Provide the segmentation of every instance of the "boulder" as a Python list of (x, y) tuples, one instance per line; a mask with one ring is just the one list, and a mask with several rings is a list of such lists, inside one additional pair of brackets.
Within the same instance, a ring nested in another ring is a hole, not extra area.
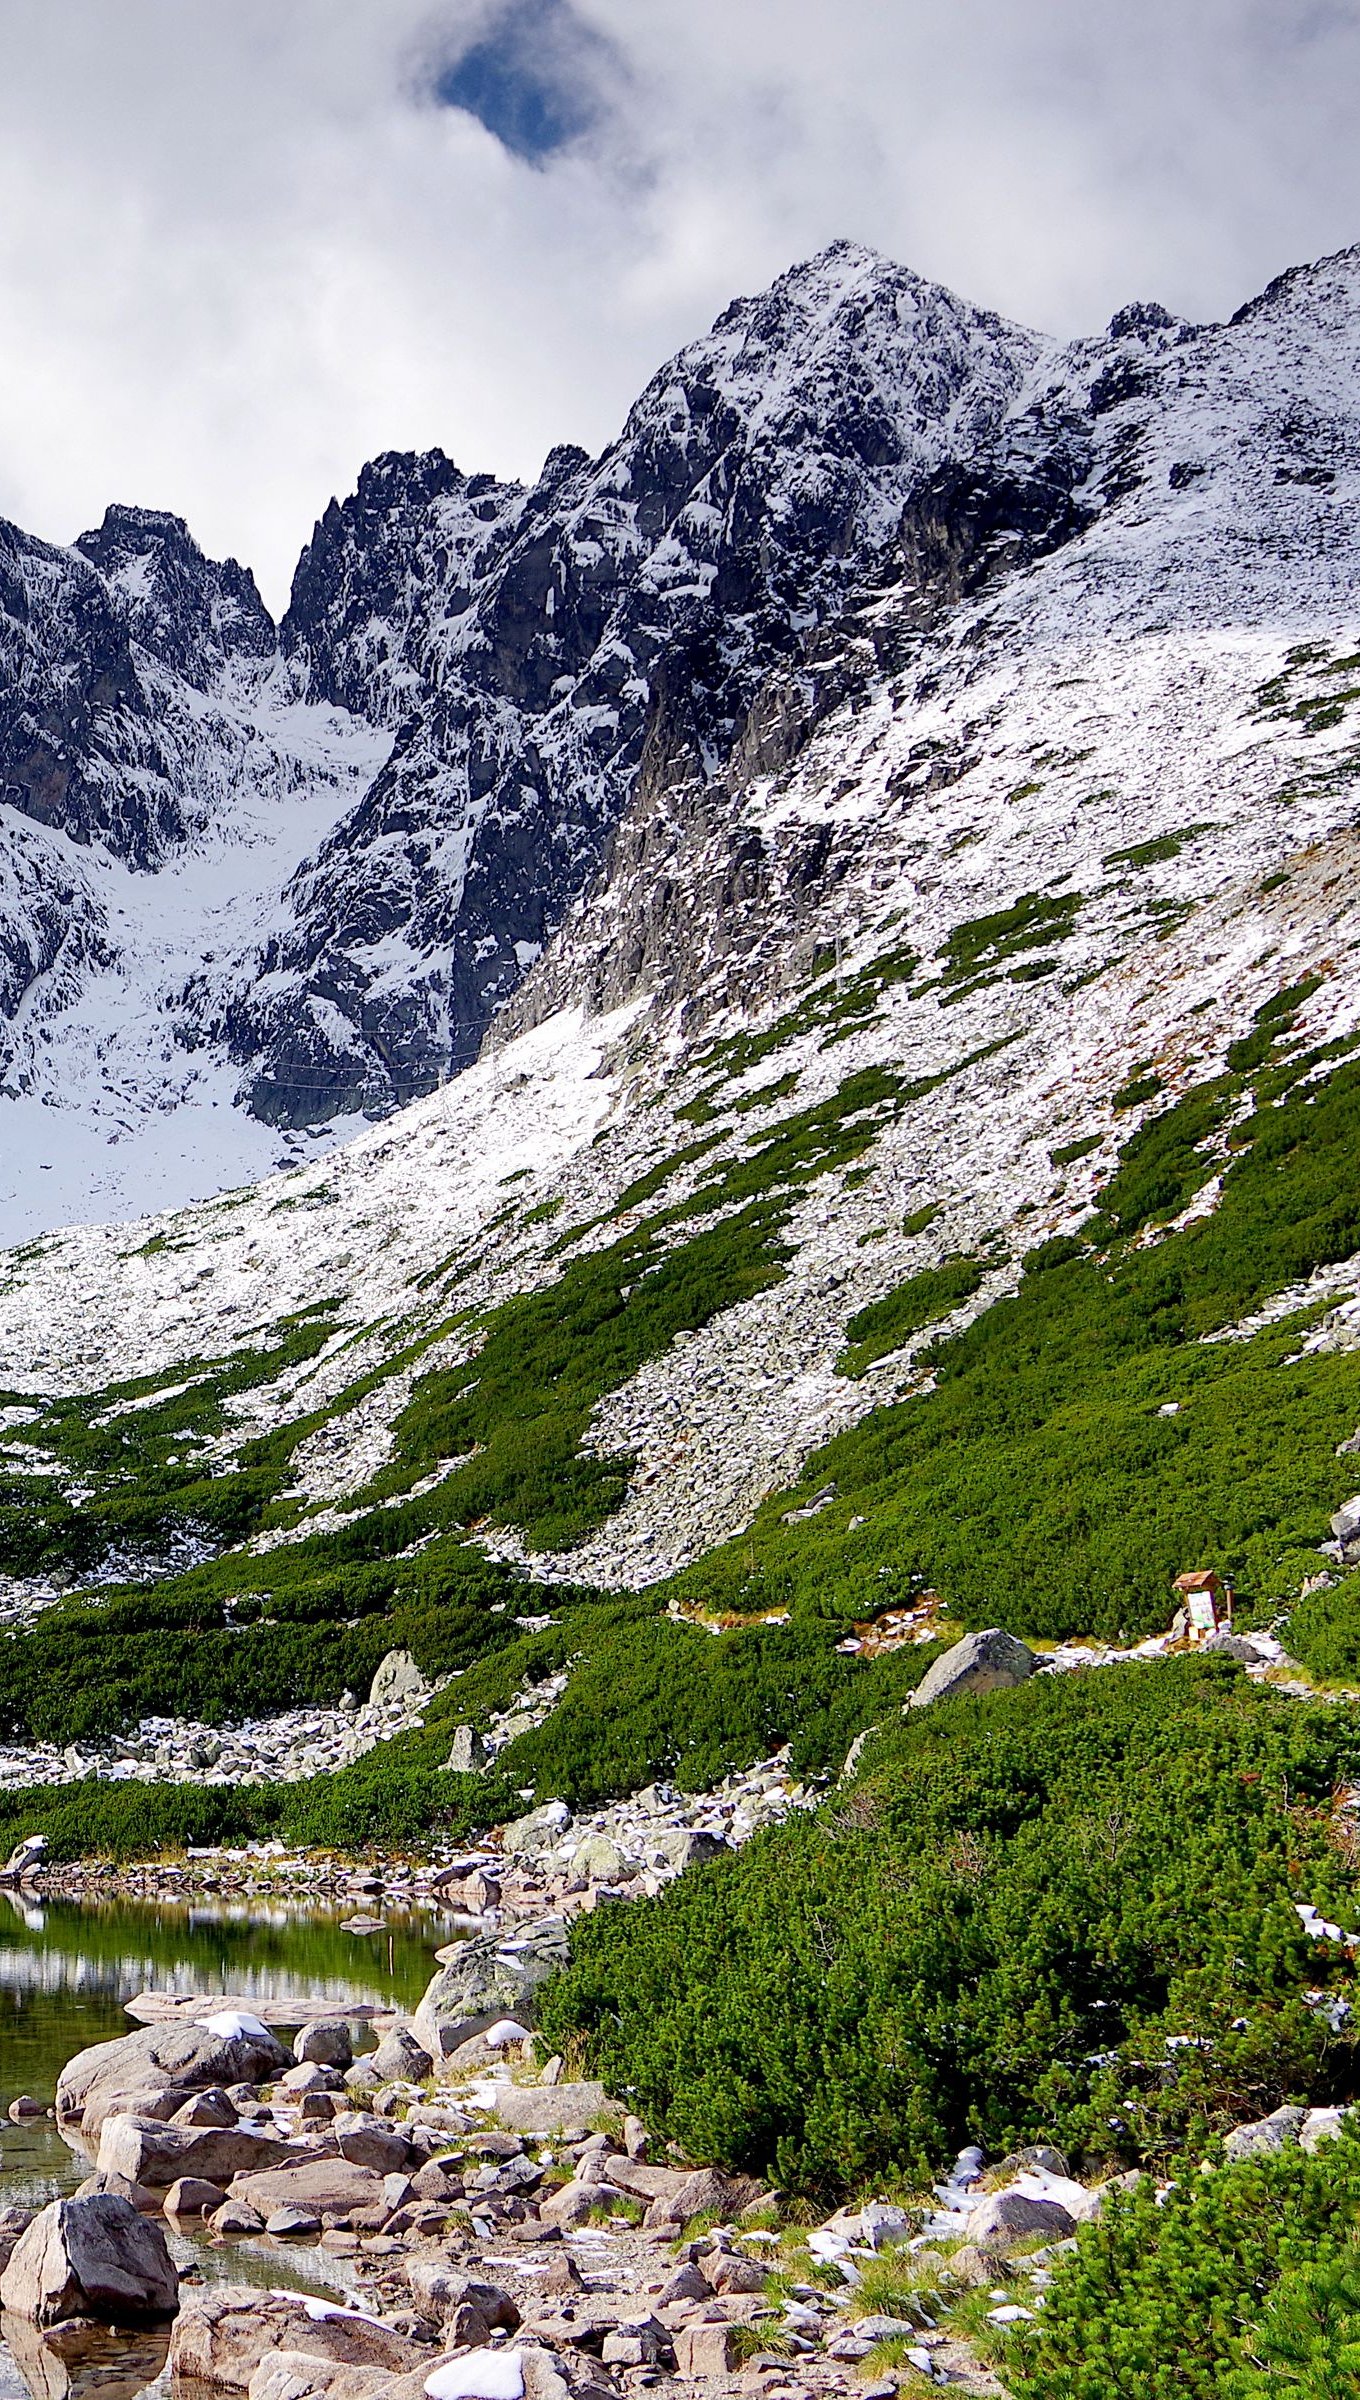
[(735, 2327), (729, 2324), (700, 2322), (678, 2328), (673, 2337), (677, 2372), (681, 2377), (692, 2380), (710, 2380), (730, 2376), (737, 2362), (737, 2336)]
[(678, 2189), (653, 2200), (647, 2210), (644, 2222), (647, 2229), (656, 2229), (669, 2225), (683, 2225), (696, 2216), (705, 2215), (724, 2222), (734, 2220), (760, 2193), (761, 2187), (751, 2179), (739, 2175), (729, 2176), (712, 2167), (695, 2170), (684, 2177)]
[(381, 2079), (424, 2082), (433, 2072), (434, 2060), (430, 2052), (410, 2030), (398, 2028), (385, 2036), (371, 2055), (371, 2064)]
[(1311, 2154), (1324, 2142), (1338, 2137), (1349, 2112), (1345, 2107), (1340, 2106), (1309, 2108), (1299, 2134), (1300, 2148)]
[(161, 2229), (121, 2198), (103, 2193), (84, 2198), (59, 2200), (42, 2209), (19, 2240), (0, 2281), (0, 2307), (39, 2325), (54, 2325), (78, 2316), (134, 2325), (173, 2316), (178, 2305), (179, 2280)]
[(253, 2370), (247, 2389), (248, 2400), (423, 2400), (424, 2378), (420, 2371), (397, 2376), (377, 2367), (347, 2365), (292, 2349), (269, 2351)]
[(380, 2369), (389, 2374), (407, 2374), (429, 2365), (429, 2350), (368, 2317), (296, 2295), (283, 2295), (247, 2285), (219, 2285), (187, 2294), (172, 2335), (170, 2357), (173, 2378), (244, 2392), (265, 2355), (283, 2349), (346, 2366)]
[(506, 1825), (502, 1835), (502, 1849), (507, 1856), (529, 1858), (537, 1857), (556, 1847), (572, 1824), (571, 1811), (563, 1801), (553, 1800)]
[(667, 1867), (679, 1871), (724, 1854), (727, 1848), (725, 1842), (715, 1835), (682, 1827), (664, 1829), (647, 1837), (647, 1849), (660, 1857)]
[(706, 2302), (714, 2298), (713, 2288), (697, 2263), (687, 2259), (679, 2264), (656, 2296), (658, 2308)]
[(235, 2177), (230, 2185), (229, 2200), (246, 2205), (266, 2220), (277, 2208), (294, 2207), (307, 2211), (344, 2215), (361, 2210), (385, 2208), (383, 2177), (371, 2168), (349, 2162), (340, 2155), (308, 2158)]
[(486, 1746), (479, 1732), (471, 1724), (465, 1723), (457, 1726), (454, 1730), (451, 1748), (446, 1763), (446, 1771), (461, 1773), (476, 1773), (482, 1771), (487, 1762)]
[(459, 1945), (457, 1954), (440, 1966), (422, 1998), (413, 2018), (412, 2033), (439, 2068), (459, 2045), (509, 2014), (532, 2027), (534, 1995), (543, 1981), (566, 1961), (566, 1939), (560, 1920), (545, 1920), (510, 1944), (499, 1933), (477, 1936)]
[(422, 1674), (410, 1652), (403, 1650), (393, 1650), (384, 1655), (374, 1674), (368, 1696), (370, 1705), (400, 1704), (414, 1706), (429, 1696), (433, 1687)]
[(353, 2039), (350, 2024), (342, 2018), (323, 2018), (313, 2020), (301, 2028), (293, 2043), (294, 2056), (299, 2064), (313, 2063), (343, 2072), (353, 2063)]
[(213, 2213), (223, 2205), (226, 2199), (226, 2192), (216, 2184), (197, 2177), (181, 2177), (166, 2189), (163, 2206), (165, 2215), (176, 2217), (199, 2216)]
[(1028, 1678), (1036, 1666), (1035, 1656), (1025, 1644), (998, 1627), (966, 1635), (933, 1663), (921, 1683), (909, 1697), (908, 1707), (920, 1707), (961, 1694), (980, 1695), (996, 1689), (1013, 1688)]
[(212, 2213), (208, 2221), (211, 2230), (216, 2237), (246, 2237), (263, 2231), (264, 2220), (258, 2211), (243, 2202), (227, 2199), (221, 2207)]
[(581, 1840), (572, 1852), (571, 1867), (573, 1875), (595, 1882), (611, 1884), (630, 1879), (638, 1872), (636, 1865), (627, 1859), (616, 1843), (603, 1834), (593, 1833)]
[(344, 2091), (343, 2074), (334, 2068), (315, 2061), (304, 2061), (288, 2069), (279, 2079), (279, 2090), (290, 2094), (331, 2093)]
[(238, 2124), (238, 2112), (224, 2091), (210, 2087), (201, 2093), (196, 2093), (175, 2110), (168, 2123), (200, 2129), (213, 2127), (231, 2129)]
[(1209, 1636), (1201, 1646), (1205, 1651), (1228, 1656), (1245, 1666), (1260, 1665), (1264, 1663), (1264, 1655), (1248, 1638), (1223, 1629)]
[(500, 2328), (511, 2334), (520, 2326), (521, 2313), (513, 2297), (501, 2287), (463, 2274), (447, 2258), (417, 2254), (406, 2261), (405, 2272), (417, 2310), (443, 2324), (461, 2307), (470, 2306), (476, 2309), (490, 2331)]
[(68, 2061), (58, 2081), (56, 2097), (57, 2120), (63, 2133), (78, 2132), (87, 2141), (97, 2140), (106, 2116), (129, 2109), (136, 2095), (178, 2089), (180, 2106), (195, 2090), (244, 2083), (254, 2085), (285, 2070), (291, 2055), (263, 2028), (258, 2032), (228, 2033), (205, 2026), (174, 2022), (143, 2027), (112, 2041), (87, 2048)]
[(603, 2085), (595, 2081), (544, 2086), (506, 2084), (495, 2093), (492, 2110), (498, 2122), (512, 2131), (528, 2134), (546, 2134), (585, 2125), (612, 2105)]
[(768, 2270), (752, 2260), (735, 2253), (720, 2253), (707, 2261), (706, 2272), (715, 2292), (722, 2295), (763, 2291)]
[(1048, 2241), (1059, 2241), (1075, 2233), (1077, 2220), (1061, 2202), (1052, 2198), (1042, 2198), (1013, 2187), (987, 2196), (969, 2215), (966, 2227), (966, 2241), (978, 2248), (1005, 2251), (1037, 2235)]
[(226, 2187), (237, 2176), (296, 2156), (296, 2152), (281, 2138), (255, 2133), (237, 2125), (232, 2130), (214, 2128), (196, 2129), (157, 2122), (138, 2115), (112, 2114), (105, 2119), (100, 2136), (95, 2170), (102, 2176), (119, 2176), (153, 2190), (161, 2190), (188, 2176)]
[(540, 2222), (566, 2232), (576, 2230), (587, 2222), (593, 2209), (603, 2196), (600, 2186), (573, 2180), (548, 2196), (539, 2205)]
[(1340, 1548), (1343, 1563), (1360, 1563), (1360, 1493), (1346, 1500), (1331, 1519), (1331, 1529)]
[(270, 2213), (265, 2222), (265, 2233), (274, 2238), (308, 2238), (319, 2234), (322, 2228), (319, 2216), (313, 2212), (293, 2206), (285, 2206)]
[(381, 2176), (403, 2171), (411, 2164), (412, 2146), (406, 2134), (375, 2116), (347, 2110), (334, 2120), (333, 2132), (340, 2156), (353, 2165), (371, 2169)]
[(1233, 2160), (1255, 2154), (1276, 2152), (1298, 2141), (1308, 2113), (1300, 2106), (1283, 2106), (1267, 2117), (1238, 2127), (1228, 2134), (1224, 2143), (1225, 2156)]

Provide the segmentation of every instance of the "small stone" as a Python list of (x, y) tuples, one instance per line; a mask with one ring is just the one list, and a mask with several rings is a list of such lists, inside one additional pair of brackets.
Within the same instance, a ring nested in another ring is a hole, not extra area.
[(265, 2232), (276, 2238), (303, 2238), (319, 2234), (322, 2230), (320, 2219), (316, 2214), (303, 2208), (285, 2206), (273, 2211), (265, 2220)]

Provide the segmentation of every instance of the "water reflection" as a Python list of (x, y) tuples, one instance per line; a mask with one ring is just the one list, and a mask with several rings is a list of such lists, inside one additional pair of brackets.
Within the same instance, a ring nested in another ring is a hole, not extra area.
[(7, 2312), (0, 2316), (0, 2333), (12, 2364), (9, 2391), (19, 2400), (115, 2400), (136, 2400), (166, 2369), (170, 2335), (169, 2325), (135, 2331), (82, 2325), (42, 2329)]

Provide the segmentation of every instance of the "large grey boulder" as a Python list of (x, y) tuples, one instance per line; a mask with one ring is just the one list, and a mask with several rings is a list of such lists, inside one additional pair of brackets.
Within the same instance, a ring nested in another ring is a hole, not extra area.
[(41, 2211), (18, 2241), (0, 2283), (0, 2307), (38, 2325), (53, 2326), (81, 2316), (132, 2325), (171, 2317), (178, 2307), (179, 2279), (161, 2228), (119, 2197), (103, 2194), (55, 2201)]
[(591, 1833), (578, 1842), (572, 1853), (571, 1868), (573, 1876), (595, 1883), (613, 1884), (635, 1877), (637, 1868), (611, 1839), (602, 1833)]
[(502, 1848), (506, 1855), (529, 1858), (539, 1856), (554, 1848), (563, 1838), (572, 1823), (571, 1811), (563, 1801), (552, 1800), (507, 1825), (502, 1833)]
[(120, 2176), (149, 2190), (163, 2190), (187, 2176), (225, 2187), (236, 2175), (261, 2169), (297, 2155), (284, 2140), (242, 2129), (190, 2128), (149, 2120), (139, 2115), (117, 2113), (106, 2118), (101, 2130), (95, 2169), (103, 2177)]
[(301, 2028), (294, 2041), (293, 2050), (299, 2064), (312, 2063), (334, 2068), (343, 2073), (353, 2063), (353, 2038), (350, 2022), (338, 2017), (315, 2019)]
[(422, 1674), (411, 1654), (404, 1650), (394, 1650), (385, 1654), (374, 1673), (369, 1694), (369, 1705), (401, 1703), (413, 1707), (429, 1696), (433, 1687)]
[(386, 2035), (371, 2055), (371, 2064), (381, 2079), (422, 2083), (432, 2074), (434, 2061), (429, 2049), (408, 2028), (398, 2027)]
[(279, 2350), (400, 2374), (430, 2365), (430, 2351), (369, 2318), (337, 2311), (313, 2318), (302, 2295), (283, 2295), (251, 2286), (221, 2285), (187, 2295), (173, 2331), (170, 2356), (173, 2378), (244, 2393), (264, 2356)]
[(230, 2186), (230, 2199), (255, 2211), (263, 2221), (282, 2208), (294, 2208), (306, 2213), (343, 2215), (384, 2205), (383, 2173), (338, 2155), (298, 2161), (236, 2176)]
[(1003, 2252), (1037, 2235), (1048, 2241), (1058, 2241), (1075, 2234), (1077, 2221), (1059, 2200), (1028, 2195), (1013, 2188), (991, 2194), (971, 2212), (966, 2225), (967, 2242), (987, 2250)]
[(933, 1663), (923, 1680), (909, 1697), (908, 1706), (916, 1709), (959, 1694), (977, 1695), (1001, 1688), (1014, 1688), (1030, 1676), (1036, 1665), (1035, 1656), (1024, 1643), (998, 1627), (966, 1635)]
[(56, 2090), (57, 2121), (64, 2134), (78, 2133), (87, 2141), (97, 2141), (105, 2117), (126, 2110), (149, 2095), (175, 2090), (181, 2101), (196, 2089), (245, 2083), (255, 2085), (285, 2070), (292, 2056), (269, 2032), (224, 2034), (196, 2024), (164, 2023), (144, 2027), (76, 2054), (63, 2069)]
[(728, 1847), (720, 1837), (702, 1831), (675, 1826), (647, 1836), (647, 1847), (649, 1852), (660, 1856), (667, 1866), (679, 1871), (722, 1855)]
[(523, 1934), (478, 1936), (462, 1944), (433, 1977), (415, 2012), (411, 2030), (438, 2070), (460, 2044), (509, 2015), (532, 2029), (535, 1992), (548, 1976), (567, 1961), (566, 1932), (560, 1919), (544, 1919)]
[(544, 2134), (586, 2127), (611, 2105), (603, 2085), (597, 2082), (580, 2082), (543, 2086), (506, 2084), (496, 2089), (492, 2112), (497, 2122), (511, 2131), (528, 2134)]

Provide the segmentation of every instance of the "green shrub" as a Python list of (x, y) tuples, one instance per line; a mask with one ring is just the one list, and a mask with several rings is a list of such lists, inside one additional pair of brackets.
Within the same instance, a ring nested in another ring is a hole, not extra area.
[(1034, 1681), (1014, 1693), (942, 1704), (883, 1727), (862, 1780), (819, 1812), (754, 1840), (738, 1857), (691, 1871), (660, 1898), (578, 1921), (569, 1969), (544, 1996), (545, 2038), (579, 2045), (589, 2066), (687, 2150), (826, 2196), (870, 2179), (920, 2178), (968, 2139), (998, 2155), (1027, 2140), (1057, 2139), (1090, 2166), (1159, 2156), (1293, 2096), (1332, 2100), (1357, 2088), (1354, 2036), (1334, 2034), (1307, 1995), (1353, 1989), (1352, 1963), (1305, 1940), (1293, 1903), (1297, 1894), (1352, 1922), (1358, 1895), (1329, 1839), (1331, 1789), (1360, 1759), (1360, 1734), (1345, 1711), (1307, 1707), (1253, 1687), (1227, 1661), (1194, 1659)]
[(865, 1307), (852, 1317), (847, 1327), (848, 1345), (837, 1360), (837, 1371), (849, 1376), (861, 1376), (874, 1361), (902, 1346), (915, 1333), (947, 1316), (982, 1286), (987, 1262), (971, 1257), (956, 1257), (909, 1277), (883, 1299)]
[(1360, 2144), (1346, 2137), (1309, 2156), (1296, 2148), (1231, 2164), (1203, 2176), (1186, 2160), (1160, 2204), (1151, 2181), (1109, 2197), (1100, 2220), (1079, 2230), (1077, 2255), (1061, 2263), (1037, 2326), (1017, 2339), (1007, 2381), (1017, 2400), (1262, 2400), (1285, 2391), (1332, 2400), (1355, 2392), (1360, 2355), (1360, 2264), (1351, 2243), (1360, 2211)]
[(1313, 1593), (1293, 1607), (1283, 1632), (1288, 1651), (1321, 1680), (1342, 1682), (1360, 1678), (1360, 1576), (1353, 1576), (1334, 1588)]

